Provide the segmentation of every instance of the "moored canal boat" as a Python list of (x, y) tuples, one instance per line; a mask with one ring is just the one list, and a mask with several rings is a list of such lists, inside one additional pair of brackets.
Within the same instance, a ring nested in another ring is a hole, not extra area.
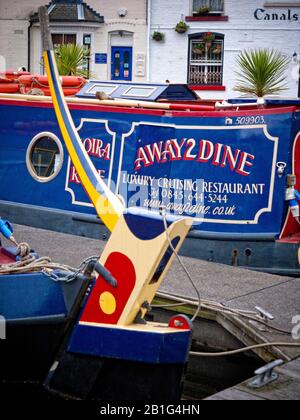
[[(296, 175), (296, 180), (292, 187), (296, 192), (300, 187), (299, 149), (300, 129), (300, 100), (231, 101), (224, 103), (202, 101), (188, 96), (186, 86), (163, 84), (154, 85), (110, 82), (89, 81), (75, 98), (69, 98), (68, 103), (77, 130), (96, 170), (112, 190), (121, 197), (128, 207), (135, 206), (158, 211), (160, 205), (165, 205), (170, 214), (185, 215), (194, 218), (194, 226), (183, 248), (184, 254), (207, 260), (246, 267), (257, 270), (292, 276), (299, 276), (299, 250), (300, 226), (292, 211), (287, 192), (290, 188), (288, 175)], [(49, 97), (2, 94), (0, 98), (1, 121), (0, 126), (0, 176), (1, 180), (0, 203), (1, 214), (17, 222), (89, 236), (95, 234), (95, 223), (105, 238), (109, 233), (100, 222), (90, 201), (87, 197), (75, 169), (66, 152), (55, 117), (53, 106)], [(96, 99), (97, 92), (102, 92), (107, 100)]]
[[(188, 361), (192, 334), (192, 320), (184, 316), (174, 316), (168, 324), (148, 323), (145, 318), (156, 292), (193, 224), (190, 219), (184, 217), (170, 220), (163, 211), (159, 219), (150, 211), (127, 210), (116, 196), (106, 185), (93, 166), (77, 132), (68, 109), (59, 80), (53, 49), (49, 40), (49, 19), (46, 8), (40, 8), (39, 13), (46, 34), (44, 38), (44, 56), (55, 113), (62, 138), (82, 184), (97, 213), (112, 234), (101, 257), (87, 261), (78, 271), (65, 267), (56, 267), (47, 260), (42, 260), (32, 253), (28, 245), (17, 243), (10, 223), (2, 219), (0, 225), (1, 233), (17, 247), (16, 252), (0, 247), (0, 265), (1, 361), (0, 380), (36, 381), (45, 386), (48, 391), (68, 398), (106, 400), (179, 400), (181, 395), (184, 371)], [(8, 332), (3, 334), (3, 319)], [(147, 254), (147, 262), (142, 261)], [(63, 287), (70, 285), (69, 290)]]

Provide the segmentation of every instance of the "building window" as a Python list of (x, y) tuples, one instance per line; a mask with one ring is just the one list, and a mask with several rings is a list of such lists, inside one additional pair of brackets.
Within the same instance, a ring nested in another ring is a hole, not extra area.
[(52, 34), (52, 41), (55, 49), (61, 45), (68, 44), (74, 44), (74, 46), (77, 42), (77, 35), (75, 34)]
[(207, 13), (212, 13), (219, 14), (224, 13), (224, 0), (193, 0), (193, 13), (195, 13), (195, 14), (203, 12), (207, 10)]
[(191, 36), (190, 38), (189, 53), (189, 70), (188, 83), (194, 85), (222, 86), (223, 80), (223, 68), (224, 46), (224, 35), (207, 32)]

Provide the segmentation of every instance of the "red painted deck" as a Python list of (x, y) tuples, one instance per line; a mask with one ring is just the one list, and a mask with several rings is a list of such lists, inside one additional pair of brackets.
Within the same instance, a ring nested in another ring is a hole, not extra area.
[(15, 262), (15, 258), (4, 248), (0, 247), (0, 265), (7, 264)]

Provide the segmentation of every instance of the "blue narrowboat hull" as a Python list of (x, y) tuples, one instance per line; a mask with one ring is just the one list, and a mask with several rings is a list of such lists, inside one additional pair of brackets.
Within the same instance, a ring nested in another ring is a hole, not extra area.
[[(299, 275), (300, 269), (298, 258), (299, 238), (299, 228), (290, 215), (286, 195), (287, 174), (300, 172), (298, 156), (300, 133), (300, 112), (298, 107), (287, 104), (269, 106), (263, 109), (254, 107), (242, 111), (236, 110), (205, 112), (178, 112), (87, 105), (83, 104), (70, 105), (71, 114), (86, 150), (98, 171), (113, 191), (119, 194), (129, 207), (139, 206), (157, 211), (163, 204), (171, 214), (191, 216), (194, 220), (194, 228), (183, 249), (185, 254), (202, 259), (288, 275)], [(17, 222), (82, 235), (107, 238), (108, 233), (96, 216), (95, 211), (80, 183), (74, 168), (63, 145), (64, 157), (61, 170), (50, 182), (40, 182), (33, 177), (28, 167), (32, 139), (45, 135), (61, 138), (52, 105), (47, 102), (12, 100), (0, 99), (1, 122), (0, 127), (0, 214)]]
[(1, 323), (1, 330), (0, 351), (1, 355), (0, 366), (0, 382), (7, 381), (26, 381), (43, 383), (59, 351), (73, 326), (87, 288), (87, 280), (79, 276), (71, 283), (55, 282), (43, 273), (30, 273), (26, 274), (1, 275), (0, 288), (0, 303), (1, 319), (5, 320), (5, 324)]

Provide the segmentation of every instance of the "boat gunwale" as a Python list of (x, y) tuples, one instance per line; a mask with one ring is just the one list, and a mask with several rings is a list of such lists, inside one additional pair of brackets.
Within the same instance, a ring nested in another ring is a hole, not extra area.
[[(263, 109), (257, 108), (253, 109), (231, 110), (199, 111), (190, 111), (188, 108), (186, 111), (182, 111), (162, 109), (149, 109), (141, 107), (112, 105), (98, 104), (84, 103), (84, 100), (78, 99), (78, 103), (68, 103), (70, 110), (78, 110), (102, 112), (104, 111), (114, 113), (138, 114), (177, 117), (227, 117), (261, 115), (272, 115), (294, 113), (300, 110), (297, 106), (282, 106), (268, 107)], [(52, 102), (47, 99), (44, 101), (40, 99), (30, 99), (17, 97), (17, 99), (14, 94), (11, 94), (11, 98), (0, 96), (0, 105), (21, 106), (28, 106), (36, 108), (53, 108)]]

